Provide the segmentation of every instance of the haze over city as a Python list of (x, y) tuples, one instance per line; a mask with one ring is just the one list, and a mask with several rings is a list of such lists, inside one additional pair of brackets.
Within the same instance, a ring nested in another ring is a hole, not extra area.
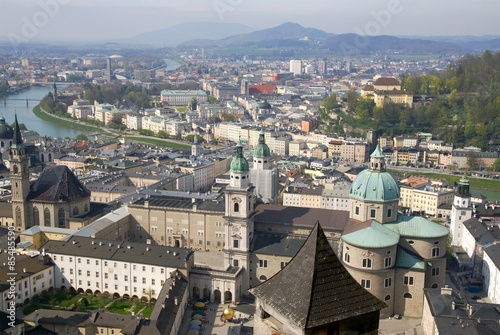
[(57, 3), (57, 9), (33, 40), (48, 41), (103, 41), (131, 37), (141, 33), (161, 29), (182, 23), (197, 22), (239, 23), (247, 26), (254, 30), (273, 27), (285, 22), (295, 22), (307, 27), (317, 28), (334, 34), (363, 32), (369, 34), (364, 27), (376, 18), (374, 13), (391, 12), (390, 18), (381, 17), (381, 28), (375, 34), (394, 35), (496, 35), (500, 30), (500, 22), (497, 18), (497, 14), (500, 10), (500, 3), (494, 0), (472, 1), (438, 1), (424, 0), (420, 1), (402, 0), (378, 1), (363, 0), (357, 1), (344, 1), (316, 0), (305, 2), (297, 0), (286, 1), (212, 0), (169, 1), (109, 0), (105, 1), (89, 0), (3, 0), (0, 24), (1, 35), (5, 36), (9, 33), (20, 34), (25, 19), (33, 22), (33, 17), (48, 4)]

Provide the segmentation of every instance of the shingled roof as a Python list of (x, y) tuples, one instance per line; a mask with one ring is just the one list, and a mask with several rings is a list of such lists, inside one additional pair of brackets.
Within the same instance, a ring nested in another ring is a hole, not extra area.
[(381, 310), (387, 306), (366, 290), (353, 278), (339, 260), (330, 245), (318, 221), (303, 246), (286, 267), (268, 280), (250, 290), (250, 292), (301, 328), (306, 329), (317, 327)]
[(59, 165), (47, 165), (38, 179), (32, 186), (28, 196), (28, 200), (57, 202), (55, 201), (69, 201), (83, 198), (90, 197), (90, 193), (70, 170), (68, 167)]

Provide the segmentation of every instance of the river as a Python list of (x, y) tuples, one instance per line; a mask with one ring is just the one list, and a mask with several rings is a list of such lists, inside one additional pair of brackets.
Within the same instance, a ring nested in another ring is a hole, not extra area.
[[(40, 100), (50, 92), (52, 91), (52, 86), (44, 86), (42, 87), (32, 87), (19, 93), (13, 94), (0, 99), (0, 113), (6, 120), (9, 125), (14, 123), (14, 110), (17, 109), (18, 121), (20, 123), (24, 123), (28, 129), (38, 132), (39, 135), (43, 136), (60, 137), (62, 138), (67, 137), (74, 138), (78, 135), (84, 133), (80, 130), (62, 127), (36, 117), (32, 110), (38, 103), (37, 101), (29, 101), (28, 107), (26, 104), (25, 98)], [(12, 99), (24, 99), (22, 100), (14, 100)], [(60, 89), (62, 86), (57, 85)]]
[(164, 61), (166, 65), (165, 67), (158, 69), (160, 70), (167, 71), (171, 71), (175, 70), (181, 66), (182, 65), (178, 62), (174, 60), (170, 59), (164, 59)]

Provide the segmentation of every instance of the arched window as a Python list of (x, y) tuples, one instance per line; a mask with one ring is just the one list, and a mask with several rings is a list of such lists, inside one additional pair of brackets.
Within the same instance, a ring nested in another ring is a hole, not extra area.
[(17, 206), (15, 211), (15, 215), (16, 221), (18, 226), (21, 225), (22, 216), (21, 209), (19, 206)]
[(15, 165), (13, 167), (13, 173), (17, 174), (18, 172), (18, 167), (19, 166)]
[(37, 226), (40, 224), (39, 219), (39, 212), (37, 207), (34, 207), (33, 212), (34, 225)]
[(60, 208), (58, 212), (58, 223), (59, 227), (65, 227), (65, 214), (64, 209)]
[(239, 204), (238, 203), (234, 203), (234, 212), (239, 212)]
[(261, 280), (266, 281), (267, 279), (268, 278), (264, 275), (262, 275), (258, 278)]
[(48, 208), (47, 207), (44, 211), (44, 225), (48, 227), (52, 226), (51, 225), (50, 212)]
[(3, 149), (4, 145), (4, 143), (5, 142), (1, 141), (0, 145)]
[(78, 207), (75, 206), (73, 210), (73, 216), (77, 216), (79, 214), (79, 210)]
[(49, 162), (52, 161), (52, 156), (50, 152), (48, 155), (48, 160)]
[(430, 287), (433, 288), (438, 288), (438, 284), (436, 283), (435, 283)]
[(391, 298), (391, 296), (390, 295), (386, 295), (385, 297), (385, 301), (389, 301)]
[(404, 296), (405, 299), (412, 299), (412, 295), (409, 293), (405, 293)]
[(41, 162), (44, 163), (45, 159), (45, 155), (43, 154), (41, 154)]

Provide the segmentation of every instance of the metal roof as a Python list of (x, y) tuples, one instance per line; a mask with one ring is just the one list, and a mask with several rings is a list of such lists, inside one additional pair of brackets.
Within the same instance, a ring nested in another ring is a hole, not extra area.
[(345, 242), (353, 246), (364, 248), (384, 248), (396, 245), (399, 241), (400, 235), (392, 230), (388, 229), (378, 222), (374, 220), (368, 221), (368, 225), (362, 225), (359, 230), (346, 234), (341, 237)]

